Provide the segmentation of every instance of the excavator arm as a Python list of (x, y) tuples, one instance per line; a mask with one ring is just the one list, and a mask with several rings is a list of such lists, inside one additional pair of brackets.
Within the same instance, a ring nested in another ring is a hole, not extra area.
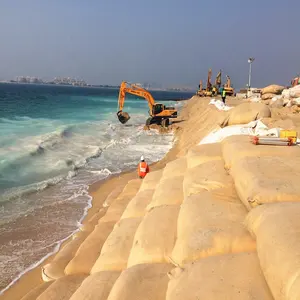
[(152, 114), (153, 107), (155, 104), (155, 102), (151, 94), (146, 90), (142, 88), (135, 85), (130, 85), (129, 87), (127, 83), (123, 81), (121, 84), (119, 94), (118, 105), (119, 103), (119, 111), (121, 111), (123, 110), (125, 101), (126, 93), (132, 94), (145, 99), (148, 103), (150, 114)]
[(118, 101), (118, 110), (117, 115), (119, 120), (123, 125), (131, 118), (127, 112), (123, 112), (125, 102), (126, 94), (128, 93), (143, 98), (147, 101), (149, 109), (150, 118), (147, 120), (146, 124), (150, 122), (154, 122), (160, 124), (164, 124), (167, 126), (169, 123), (169, 118), (177, 118), (177, 110), (172, 107), (166, 107), (162, 104), (156, 103), (150, 92), (138, 86), (133, 84), (129, 85), (127, 82), (123, 81), (120, 86), (119, 96)]

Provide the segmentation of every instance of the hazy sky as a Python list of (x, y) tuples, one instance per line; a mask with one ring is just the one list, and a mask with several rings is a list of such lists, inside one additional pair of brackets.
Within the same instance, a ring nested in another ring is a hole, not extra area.
[(300, 72), (300, 51), (299, 24), (300, 0), (216, 0), (212, 1), (206, 0), (85, 0), (0, 0), (0, 56), (1, 60), (0, 79), (11, 79), (18, 75), (39, 76), (43, 78), (51, 78), (55, 76), (70, 76), (82, 78), (91, 83), (100, 83), (117, 84), (122, 80), (138, 82), (160, 82), (167, 85), (177, 84), (197, 86), (200, 79), (206, 80), (208, 67), (212, 67), (214, 77), (219, 69), (223, 69), (224, 75), (229, 73), (235, 87), (244, 87), (248, 79), (248, 57), (253, 55), (256, 59), (253, 65), (253, 86), (261, 86), (272, 83), (288, 84), (293, 76)]

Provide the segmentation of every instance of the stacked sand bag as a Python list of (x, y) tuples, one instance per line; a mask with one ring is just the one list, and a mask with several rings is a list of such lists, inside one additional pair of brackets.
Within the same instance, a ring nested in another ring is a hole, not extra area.
[(295, 157), (300, 156), (300, 148), (295, 146), (291, 147), (281, 147), (270, 145), (260, 145), (258, 146), (253, 144), (248, 136), (238, 135), (240, 136), (232, 136), (225, 138), (222, 142), (222, 148), (223, 156), (225, 163), (225, 168), (230, 169), (234, 165), (235, 165), (238, 160), (245, 157), (257, 157), (270, 156), (275, 157), (273, 156), (286, 157)]
[(177, 159), (176, 159), (168, 163), (167, 164), (163, 170), (162, 179), (167, 179), (179, 176), (182, 176), (185, 172), (187, 168), (187, 161), (186, 157), (182, 157)]
[(92, 275), (88, 277), (83, 281), (81, 285), (72, 296), (69, 300), (106, 300), (113, 286), (120, 275), (119, 272), (108, 271), (110, 272), (99, 272)]
[(256, 253), (242, 253), (211, 257), (186, 265), (182, 268), (177, 268), (170, 272), (170, 280), (167, 292), (166, 300), (187, 300), (204, 299), (217, 300), (221, 299), (240, 300), (271, 300), (273, 299), (261, 271)]
[(93, 231), (85, 240), (81, 245), (77, 251), (74, 257), (68, 264), (65, 269), (65, 274), (69, 275), (74, 274), (80, 273), (89, 274), (91, 269), (95, 263), (100, 254), (103, 245), (113, 228), (115, 223), (113, 222), (102, 222), (97, 225)]
[(268, 106), (262, 103), (249, 102), (249, 103), (246, 102), (239, 105), (230, 110), (229, 112), (220, 125), (222, 127), (228, 126), (230, 125), (247, 124), (252, 121), (258, 120), (262, 118), (267, 118), (271, 117), (271, 112)]
[(164, 169), (162, 175), (153, 195), (152, 200), (147, 207), (147, 213), (143, 219), (136, 232), (133, 243), (128, 262), (128, 267), (130, 267), (138, 264), (155, 263), (164, 263), (168, 262), (175, 243), (177, 227), (177, 222), (178, 214), (183, 198), (183, 184), (184, 174), (187, 168), (187, 161), (185, 157), (182, 157), (168, 163)]
[(213, 143), (211, 144), (198, 145), (193, 147), (188, 151), (187, 158), (187, 168), (190, 169), (207, 162), (212, 161), (223, 160), (221, 146), (220, 144)]
[(243, 224), (247, 211), (238, 198), (231, 195), (226, 195), (226, 191), (222, 189), (216, 192), (204, 192), (186, 198), (181, 207), (178, 220), (177, 238), (175, 246), (172, 253), (172, 261), (181, 266), (189, 262), (193, 262), (202, 258), (230, 253), (235, 253), (251, 251), (255, 251), (256, 247), (255, 242), (246, 229)]
[(65, 276), (53, 282), (41, 295), (36, 298), (36, 300), (68, 300), (79, 287), (86, 276), (82, 275), (68, 275), (70, 276)]
[(91, 275), (97, 272), (106, 271), (121, 271), (126, 268), (128, 259), (132, 245), (133, 239), (138, 226), (142, 219), (140, 218), (129, 218), (127, 219), (121, 219), (115, 226), (111, 233), (106, 240), (102, 248), (100, 255), (91, 270)]
[(183, 191), (185, 199), (192, 195), (200, 193), (204, 191), (211, 191), (215, 189), (226, 188), (233, 187), (232, 179), (225, 169), (223, 160), (212, 160), (194, 167), (187, 170), (184, 177), (183, 186)]
[(169, 262), (168, 258), (171, 254), (175, 243), (177, 226), (177, 220), (180, 207), (179, 205), (170, 205), (164, 206), (155, 207), (148, 212), (143, 219), (136, 232), (128, 261), (128, 267), (130, 267), (138, 264), (151, 263), (160, 263)]
[(276, 202), (300, 201), (300, 187), (299, 183), (300, 169), (300, 157), (267, 156), (255, 157), (244, 157), (236, 161), (232, 166), (230, 172), (234, 179), (236, 189), (239, 196), (242, 201), (249, 210), (254, 207), (261, 204)]
[(270, 100), (279, 95), (283, 92), (284, 88), (283, 86), (275, 85), (271, 85), (266, 87), (261, 90), (261, 98), (264, 102), (265, 104), (269, 104)]
[(73, 236), (71, 241), (69, 242), (59, 251), (51, 262), (51, 263), (47, 264), (42, 267), (42, 278), (45, 282), (55, 280), (64, 276), (65, 275), (64, 270), (65, 268), (72, 259), (76, 253), (77, 250), (86, 238), (90, 232), (80, 231)]
[(141, 181), (140, 179), (136, 179), (128, 182), (121, 194), (114, 200), (108, 208), (106, 213), (104, 217), (100, 219), (100, 222), (117, 222), (121, 217), (125, 209), (130, 201), (136, 194), (141, 187)]
[(102, 249), (104, 243), (111, 232), (117, 220), (122, 214), (127, 204), (130, 200), (135, 194), (139, 188), (141, 183), (140, 180), (131, 180), (123, 189), (121, 193), (119, 189), (114, 195), (118, 197), (112, 202), (111, 195), (108, 196), (109, 209), (108, 207), (105, 217), (99, 219), (98, 221), (99, 223), (79, 247), (74, 256), (67, 265), (64, 271), (67, 275), (83, 273), (84, 274), (89, 274), (92, 268), (99, 256)]
[(22, 296), (21, 300), (35, 300), (54, 282), (52, 281), (50, 282), (45, 282), (39, 285), (30, 291), (23, 297)]
[(159, 182), (161, 177), (162, 177), (163, 170), (160, 170), (156, 171), (148, 173), (146, 177), (142, 180), (142, 185), (141, 183), (140, 190), (138, 191), (142, 191), (150, 189), (155, 189)]
[(299, 105), (300, 103), (300, 85), (298, 85), (289, 89), (285, 89), (282, 93), (284, 104), (288, 105), (286, 106)]
[(121, 219), (132, 218), (139, 218), (144, 217), (147, 211), (146, 209), (148, 204), (152, 201), (152, 199), (155, 189), (147, 189), (145, 190), (139, 191), (132, 199), (127, 206), (121, 218)]
[(273, 295), (275, 300), (295, 300), (300, 299), (300, 210), (300, 203), (277, 203), (275, 204), (266, 204), (252, 210), (247, 217), (247, 225), (251, 233), (256, 237), (257, 243), (257, 249), (259, 260), (267, 282)]
[(157, 207), (165, 205), (179, 205), (182, 203), (183, 197), (183, 183), (184, 175), (174, 177), (165, 179), (163, 178), (160, 182), (155, 191), (153, 195), (152, 201), (150, 203), (147, 207), (147, 211), (155, 207)]
[(157, 264), (153, 263), (151, 264), (142, 264), (134, 266), (123, 271), (119, 278), (118, 278), (109, 295), (108, 300), (150, 300), (165, 300), (168, 284), (169, 279), (167, 274), (171, 270), (173, 266), (168, 264)]

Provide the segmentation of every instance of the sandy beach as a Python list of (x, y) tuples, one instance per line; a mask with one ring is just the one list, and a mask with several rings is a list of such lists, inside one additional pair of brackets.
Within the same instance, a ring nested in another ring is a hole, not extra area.
[[(266, 146), (260, 146), (259, 150), (249, 143), (249, 137), (229, 137), (222, 142), (198, 146), (199, 142), (212, 131), (217, 129), (228, 113), (216, 109), (213, 105), (209, 105), (210, 98), (195, 97), (185, 102), (179, 118), (172, 124), (176, 139), (174, 146), (162, 160), (152, 165), (150, 173), (144, 181), (137, 179), (136, 171), (127, 172), (92, 185), (89, 190), (92, 199), (92, 206), (83, 222), (81, 230), (72, 238), (64, 243), (59, 252), (25, 275), (0, 297), (2, 299), (73, 299), (95, 299), (95, 293), (102, 293), (102, 299), (124, 299), (139, 299), (142, 294), (147, 294), (148, 299), (194, 299), (195, 295), (209, 299), (216, 299), (226, 291), (231, 299), (248, 299), (249, 293), (256, 299), (280, 299), (273, 296), (277, 293), (270, 275), (264, 271), (270, 262), (265, 260), (257, 247), (263, 238), (259, 239), (257, 229), (251, 228), (256, 209), (253, 203), (265, 201), (273, 203), (279, 200), (271, 195), (269, 200), (265, 200), (272, 189), (272, 180), (263, 186), (250, 180), (252, 185), (247, 189), (247, 177), (260, 176), (259, 169), (244, 167), (252, 161), (254, 166), (264, 163), (263, 158), (273, 156), (279, 161), (297, 153), (299, 147), (279, 150)], [(300, 132), (300, 119), (291, 108), (272, 109), (272, 117), (261, 119), (269, 128), (282, 127)], [(298, 210), (299, 195), (279, 187), (278, 193), (291, 200)], [(229, 97), (227, 105), (234, 107), (246, 100)], [(135, 295), (129, 291), (137, 284), (134, 278), (142, 278)], [(248, 266), (249, 272), (244, 276), (239, 276), (242, 266)], [(199, 291), (197, 280), (202, 280), (203, 290)], [(212, 287), (217, 284), (221, 285), (219, 291), (214, 291)], [(101, 247), (94, 244), (102, 239)], [(207, 276), (212, 270), (217, 270), (213, 275)], [(192, 274), (192, 279), (188, 280), (186, 274)], [(231, 283), (235, 288), (234, 292), (230, 290)], [(43, 279), (41, 267), (45, 266)], [(290, 168), (297, 167), (287, 163)], [(248, 203), (251, 195), (253, 201)], [(226, 278), (225, 282), (219, 278)]]

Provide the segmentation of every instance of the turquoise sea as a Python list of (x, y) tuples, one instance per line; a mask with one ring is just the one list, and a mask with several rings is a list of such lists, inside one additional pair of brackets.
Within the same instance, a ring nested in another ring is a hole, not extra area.
[[(4, 290), (22, 274), (40, 262), (48, 255), (58, 249), (61, 242), (77, 230), (91, 203), (91, 198), (88, 194), (88, 185), (117, 173), (135, 168), (140, 156), (144, 155), (148, 162), (154, 162), (162, 158), (172, 146), (173, 138), (171, 134), (159, 135), (154, 131), (144, 131), (143, 127), (148, 116), (148, 108), (146, 100), (128, 95), (125, 104), (125, 109), (132, 117), (126, 125), (122, 125), (116, 118), (118, 90), (105, 88), (84, 88), (67, 86), (43, 85), (0, 84), (0, 290)], [(173, 105), (179, 108), (181, 103), (173, 100), (190, 98), (192, 93), (155, 91), (151, 93), (157, 102), (166, 101), (166, 105)]]

